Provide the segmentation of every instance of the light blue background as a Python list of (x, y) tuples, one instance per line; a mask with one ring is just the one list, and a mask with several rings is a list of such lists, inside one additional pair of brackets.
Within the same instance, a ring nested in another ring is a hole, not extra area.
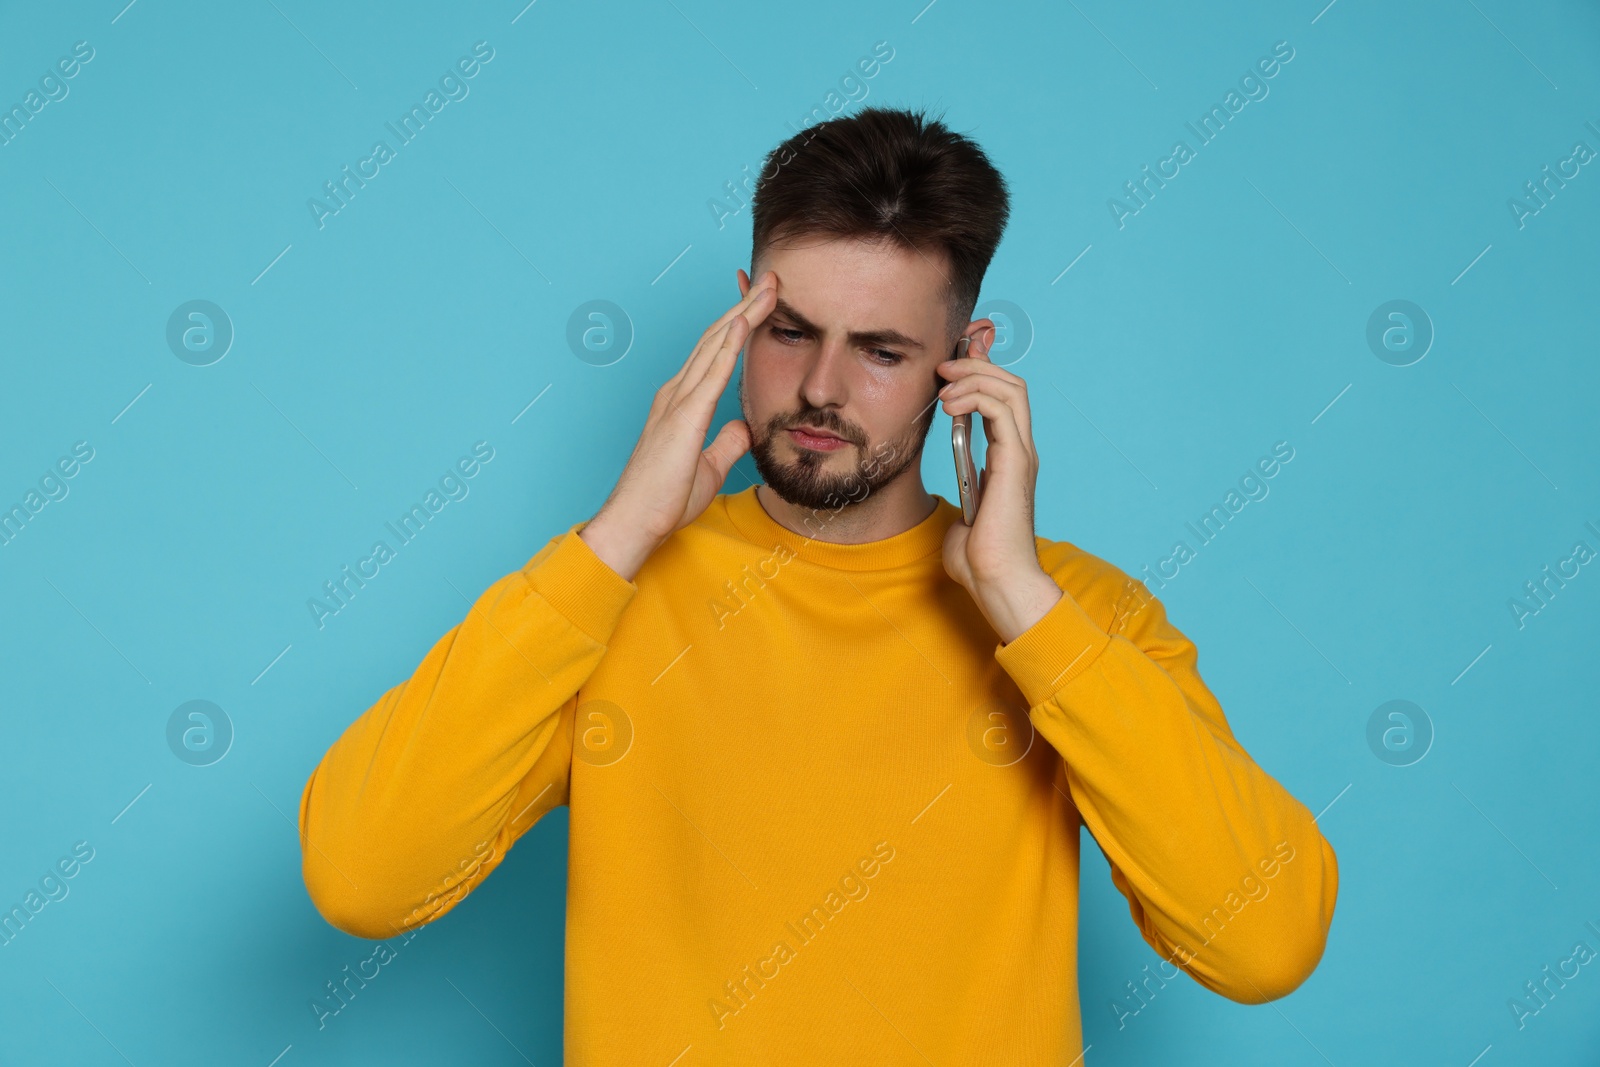
[[(1086, 849), (1080, 985), (1089, 1064), (1581, 1064), (1600, 1049), (1600, 966), (1589, 966), (1520, 1031), (1506, 1002), (1600, 923), (1595, 640), (1600, 568), (1588, 566), (1520, 630), (1506, 604), (1600, 522), (1594, 333), (1600, 169), (1590, 164), (1519, 230), (1506, 202), (1581, 139), (1600, 150), (1595, 5), (1487, 0), (1214, 5), (815, 3), (780, 10), (703, 0), (369, 5), (362, 11), (291, 1), (7, 5), (0, 17), (0, 103), (9, 108), (79, 39), (96, 55), (1, 153), (0, 504), (9, 506), (80, 439), (96, 456), (0, 555), (4, 754), (0, 903), (9, 908), (79, 839), (96, 855), (0, 955), (0, 1062), (98, 1064), (556, 1063), (560, 1057), (565, 811), (534, 827), (499, 872), (318, 1031), (309, 1000), (373, 948), (324, 924), (305, 896), (293, 819), (306, 775), (345, 725), (409, 672), (479, 591), (601, 504), (630, 452), (652, 394), (726, 305), (750, 253), (747, 209), (719, 228), (707, 203), (797, 126), (877, 40), (894, 48), (865, 101), (934, 108), (979, 140), (1014, 187), (1013, 218), (983, 291), (1024, 308), (1036, 338), (1015, 369), (1029, 380), (1040, 456), (1038, 527), (1138, 574), (1280, 440), (1296, 457), (1160, 595), (1250, 752), (1312, 809), (1340, 857), (1341, 893), (1325, 960), (1301, 990), (1272, 1006), (1239, 1007), (1182, 978), (1119, 1027), (1110, 1003), (1155, 955), (1140, 939), (1096, 849)], [(319, 632), (305, 604), (480, 439), (496, 456), (427, 530)], [(480, 39), (496, 51), (469, 87), (320, 231), (305, 204)], [(1106, 205), (1282, 39), (1295, 59), (1122, 230)], [(231, 352), (207, 368), (181, 363), (165, 344), (168, 315), (192, 298), (221, 304), (237, 329)], [(191, 698), (219, 703), (237, 731), (224, 760), (196, 769), (167, 749), (167, 716)], [(1367, 316), (1391, 298), (1421, 304), (1438, 333), (1424, 360), (1396, 368), (1367, 348)], [(1389, 767), (1367, 747), (1367, 717), (1391, 698), (1419, 703), (1437, 732), (1421, 763)], [(637, 330), (626, 358), (597, 368), (567, 348), (567, 317), (588, 299), (614, 300)], [(925, 457), (930, 488), (954, 496), (942, 414)], [(730, 388), (717, 423), (739, 413)]]

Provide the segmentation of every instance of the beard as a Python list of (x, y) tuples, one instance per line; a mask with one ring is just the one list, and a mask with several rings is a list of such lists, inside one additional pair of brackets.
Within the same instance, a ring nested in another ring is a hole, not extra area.
[[(833, 410), (805, 407), (793, 413), (775, 415), (760, 427), (749, 419), (742, 373), (739, 388), (740, 409), (752, 431), (751, 457), (764, 483), (787, 503), (804, 508), (837, 510), (844, 504), (855, 504), (897, 479), (919, 461), (937, 402), (930, 402), (904, 434), (884, 442), (873, 442), (858, 427), (845, 423)], [(843, 438), (849, 444), (830, 453), (799, 449), (785, 434), (786, 429), (808, 424)], [(784, 445), (799, 452), (794, 460), (784, 460), (779, 454)], [(849, 467), (842, 470), (839, 456), (850, 457)]]

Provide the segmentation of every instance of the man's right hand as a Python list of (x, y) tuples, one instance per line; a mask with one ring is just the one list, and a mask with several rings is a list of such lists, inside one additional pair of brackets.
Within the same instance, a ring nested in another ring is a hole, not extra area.
[(728, 421), (708, 448), (701, 449), (717, 405), (748, 336), (775, 308), (777, 276), (769, 269), (746, 295), (707, 329), (681, 369), (657, 391), (642, 434), (615, 488), (598, 513), (578, 533), (603, 562), (631, 582), (651, 553), (672, 534), (698, 517), (721, 489), (730, 468), (752, 445), (749, 428), (742, 418)]

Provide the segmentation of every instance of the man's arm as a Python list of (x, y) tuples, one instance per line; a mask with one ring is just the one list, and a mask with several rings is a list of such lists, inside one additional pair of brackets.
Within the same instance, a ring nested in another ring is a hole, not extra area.
[(428, 922), (452, 908), (500, 863), (511, 844), (545, 812), (567, 800), (573, 716), (579, 690), (595, 670), (637, 585), (612, 571), (577, 534), (581, 524), (553, 539), (522, 568), (499, 579), (473, 603), (465, 619), (436, 643), (409, 679), (389, 690), (333, 743), (304, 787), (299, 814), (303, 877), (316, 908), (330, 923), (354, 935), (381, 940)]
[(596, 669), (637, 586), (633, 580), (652, 552), (674, 532), (696, 519), (720, 490), (732, 465), (749, 448), (749, 430), (742, 420), (729, 420), (709, 447), (701, 447), (744, 342), (775, 305), (777, 278), (768, 270), (756, 286), (739, 271), (742, 298), (706, 330), (678, 372), (658, 389), (639, 440), (612, 493), (595, 517), (553, 540), (520, 570), (500, 579), (478, 599), (463, 622), (439, 640), (408, 681), (390, 690), (332, 745), (303, 790), (300, 813), (303, 876), (314, 903), (331, 924), (359, 936), (382, 939), (431, 920), (455, 905), (499, 864), (509, 846), (544, 812), (567, 799), (576, 693)]
[[(1072, 800), (1111, 864), (1113, 881), (1126, 898), (1145, 941), (1209, 988), (1236, 1001), (1255, 1003), (1287, 995), (1310, 975), (1323, 953), (1337, 895), (1337, 858), (1305, 807), (1254, 762), (1232, 734), (1220, 706), (1197, 672), (1197, 650), (1142, 583), (1081, 552), (1072, 562), (1050, 569), (1064, 593), (1045, 615), (995, 654), (1027, 700), (1031, 722), (1062, 756)], [(1108, 621), (1099, 626), (1070, 591), (1086, 580), (1069, 574), (1092, 575), (1098, 594), (1085, 597)]]

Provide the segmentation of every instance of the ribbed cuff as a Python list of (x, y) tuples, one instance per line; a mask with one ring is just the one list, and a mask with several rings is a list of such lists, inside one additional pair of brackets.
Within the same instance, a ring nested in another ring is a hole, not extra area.
[(1040, 620), (1010, 643), (998, 646), (994, 656), (1020, 689), (1031, 710), (1045, 703), (1093, 663), (1111, 642), (1111, 636), (1099, 628), (1068, 591), (1064, 590), (1061, 598)]
[(599, 645), (608, 644), (625, 608), (639, 588), (636, 584), (624, 578), (598, 557), (578, 533), (586, 522), (571, 527), (551, 551), (525, 565), (523, 572), (534, 591)]

